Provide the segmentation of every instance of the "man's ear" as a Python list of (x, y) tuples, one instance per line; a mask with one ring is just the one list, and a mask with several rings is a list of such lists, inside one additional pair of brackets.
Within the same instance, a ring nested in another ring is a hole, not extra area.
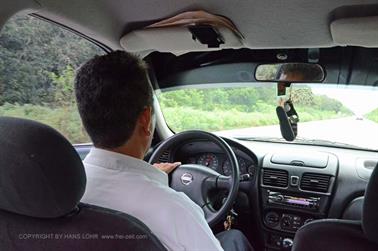
[(152, 114), (152, 107), (149, 106), (149, 107), (144, 108), (144, 109), (140, 115), (138, 120), (139, 122), (140, 127), (142, 131), (146, 136), (150, 136), (153, 132), (151, 132)]

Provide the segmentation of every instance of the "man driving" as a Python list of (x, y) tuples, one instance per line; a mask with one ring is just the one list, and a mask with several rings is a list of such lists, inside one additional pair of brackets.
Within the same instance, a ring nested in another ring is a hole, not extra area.
[(133, 216), (144, 222), (159, 239), (168, 250), (204, 250), (253, 250), (246, 237), (239, 231), (233, 230), (220, 233), (215, 237), (205, 219), (203, 210), (183, 193), (175, 191), (168, 186), (168, 173), (181, 163), (160, 164), (153, 166), (142, 160), (150, 146), (154, 132), (156, 119), (153, 108), (153, 91), (149, 82), (146, 65), (142, 60), (135, 56), (123, 51), (117, 51), (103, 56), (97, 56), (85, 64), (78, 70), (75, 82), (75, 91), (79, 112), (84, 126), (94, 145), (84, 162), (87, 176), (87, 187), (82, 201), (88, 203), (124, 212)]

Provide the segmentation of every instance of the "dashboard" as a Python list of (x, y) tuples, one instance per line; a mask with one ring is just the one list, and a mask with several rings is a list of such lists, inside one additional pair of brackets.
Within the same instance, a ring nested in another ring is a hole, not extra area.
[[(239, 192), (243, 196), (238, 196), (234, 208), (241, 217), (245, 213), (250, 216), (241, 220), (243, 223), (240, 228), (247, 224), (253, 224), (244, 231), (263, 241), (262, 247), (266, 250), (287, 250), (297, 230), (302, 226), (316, 219), (333, 218), (341, 218), (360, 221), (363, 202), (363, 195), (371, 173), (378, 161), (378, 156), (377, 152), (332, 147), (303, 145), (280, 143), (236, 140), (224, 138), (234, 151), (238, 161), (241, 175), (250, 174), (251, 179), (240, 181)], [(190, 163), (202, 165), (212, 169), (223, 175), (230, 175), (230, 167), (227, 157), (216, 144), (206, 141), (192, 140), (166, 152), (161, 157), (161, 162), (180, 161), (185, 164)]]

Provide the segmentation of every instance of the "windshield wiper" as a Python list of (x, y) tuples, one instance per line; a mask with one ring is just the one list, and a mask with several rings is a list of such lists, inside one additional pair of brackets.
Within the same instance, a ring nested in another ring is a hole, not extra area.
[(253, 141), (270, 142), (280, 142), (291, 143), (293, 142), (289, 142), (282, 138), (268, 137), (261, 137), (241, 136), (237, 136), (233, 138), (240, 140)]
[(296, 138), (293, 142), (289, 142), (282, 138), (256, 137), (235, 137), (236, 139), (241, 140), (251, 141), (270, 142), (282, 143), (295, 144), (314, 145), (323, 146), (330, 146), (342, 148), (346, 148), (362, 150), (370, 150), (377, 151), (377, 149), (368, 148), (364, 147), (360, 147), (352, 144), (338, 142), (334, 141), (318, 139), (314, 139)]
[[(296, 141), (299, 143), (301, 143), (313, 145), (320, 145), (333, 146), (349, 148), (358, 149), (362, 149), (366, 150), (367, 148), (360, 147), (352, 144), (338, 142), (329, 140), (317, 139), (310, 139), (300, 138), (296, 138), (295, 142)], [(374, 150), (372, 149), (367, 149), (370, 150)]]

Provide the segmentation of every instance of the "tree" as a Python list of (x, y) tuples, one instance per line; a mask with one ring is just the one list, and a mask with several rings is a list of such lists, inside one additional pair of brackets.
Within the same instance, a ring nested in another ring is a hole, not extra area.
[(301, 105), (314, 105), (314, 95), (310, 87), (305, 87), (301, 88), (293, 88), (291, 92), (291, 98), (293, 102), (293, 103)]
[(66, 69), (60, 74), (62, 75), (58, 75), (54, 73), (50, 73), (51, 78), (53, 83), (54, 93), (54, 105), (58, 107), (62, 107), (71, 106), (75, 105), (74, 86), (74, 81), (75, 71), (72, 66), (68, 65)]
[(54, 93), (55, 87), (52, 81), (50, 73), (54, 73), (58, 76), (62, 75), (69, 65), (74, 69), (95, 55), (103, 54), (102, 50), (88, 41), (78, 36), (55, 25), (33, 17), (25, 15), (16, 15), (5, 24), (0, 34), (0, 81), (3, 85), (2, 102), (25, 104), (49, 104), (54, 102)]

